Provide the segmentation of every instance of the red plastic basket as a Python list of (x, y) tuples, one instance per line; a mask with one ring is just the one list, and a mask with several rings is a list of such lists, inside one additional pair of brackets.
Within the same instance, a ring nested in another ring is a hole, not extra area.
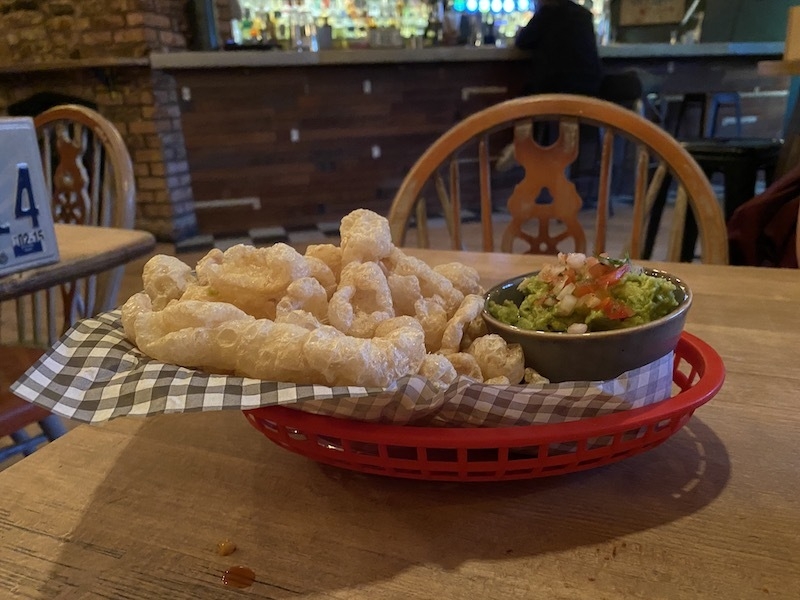
[(695, 336), (684, 332), (675, 350), (673, 381), (680, 392), (668, 399), (639, 409), (616, 413), (595, 418), (555, 424), (491, 428), (453, 428), (383, 425), (311, 414), (284, 407), (266, 407), (244, 411), (249, 422), (271, 440), (282, 447), (322, 463), (362, 472), (404, 478), (446, 481), (493, 481), (534, 478), (568, 473), (606, 465), (656, 447), (684, 426), (696, 408), (709, 401), (722, 387), (725, 371), (721, 358), (710, 346)]

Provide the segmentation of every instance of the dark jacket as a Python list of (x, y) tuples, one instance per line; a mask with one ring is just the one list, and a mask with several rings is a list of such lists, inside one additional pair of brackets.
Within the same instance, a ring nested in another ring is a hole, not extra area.
[(519, 49), (532, 51), (532, 66), (529, 78), (524, 90), (525, 94), (556, 93), (569, 93), (598, 96), (602, 74), (602, 69), (591, 12), (570, 0), (560, 0), (555, 4), (545, 4), (538, 9), (525, 27), (520, 30), (516, 39), (516, 45)]
[(798, 234), (798, 211), (800, 204), (800, 164), (791, 170), (761, 193), (738, 207), (727, 224), (731, 265), (741, 265), (794, 268), (798, 266), (795, 241)]

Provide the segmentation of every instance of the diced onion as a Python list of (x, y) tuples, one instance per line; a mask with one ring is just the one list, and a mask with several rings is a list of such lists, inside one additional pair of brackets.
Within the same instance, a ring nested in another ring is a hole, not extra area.
[(567, 266), (573, 269), (577, 270), (581, 269), (584, 265), (586, 261), (586, 255), (582, 253), (571, 253), (566, 256), (566, 262)]
[(556, 297), (561, 300), (568, 295), (572, 295), (572, 292), (575, 290), (576, 286), (573, 282), (563, 287), (560, 291), (556, 292)]
[(600, 305), (601, 301), (595, 294), (589, 294), (583, 297), (586, 298), (585, 303), (588, 308), (592, 309)]
[(582, 334), (588, 332), (588, 325), (584, 323), (572, 323), (567, 329), (567, 333), (574, 334)]
[(565, 295), (555, 307), (555, 314), (562, 316), (566, 316), (571, 315), (577, 303), (577, 298), (572, 295)]
[(552, 286), (551, 293), (556, 296), (559, 297), (566, 284), (566, 279), (560, 279)]

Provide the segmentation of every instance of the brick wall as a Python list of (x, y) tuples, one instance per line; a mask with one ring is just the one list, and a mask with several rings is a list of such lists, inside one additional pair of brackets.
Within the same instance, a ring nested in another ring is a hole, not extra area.
[(24, 71), (24, 64), (80, 59), (145, 57), (152, 51), (185, 50), (188, 29), (184, 0), (0, 0), (0, 66), (14, 66), (22, 72), (0, 74), (0, 114), (5, 114), (9, 105), (42, 91), (62, 93), (96, 103), (99, 111), (118, 127), (130, 151), (135, 170), (137, 189), (137, 227), (148, 230), (164, 241), (178, 241), (195, 233), (197, 229), (176, 83), (170, 75), (144, 67), (122, 66), (97, 70), (83, 67), (67, 68), (54, 71)]

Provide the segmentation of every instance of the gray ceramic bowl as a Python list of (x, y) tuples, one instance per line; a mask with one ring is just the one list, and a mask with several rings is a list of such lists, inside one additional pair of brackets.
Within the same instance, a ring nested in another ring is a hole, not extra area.
[(680, 279), (661, 271), (646, 269), (647, 274), (668, 279), (676, 285), (676, 298), (679, 303), (678, 307), (666, 316), (646, 324), (617, 330), (574, 334), (547, 332), (521, 329), (504, 323), (490, 315), (487, 309), (490, 300), (501, 304), (507, 299), (519, 305), (525, 295), (516, 288), (526, 278), (532, 276), (535, 272), (520, 276), (502, 283), (487, 291), (483, 314), (489, 332), (499, 334), (509, 343), (519, 343), (522, 347), (527, 365), (554, 382), (573, 381), (591, 381), (612, 379), (629, 370), (640, 367), (652, 362), (674, 350), (681, 335), (692, 300), (691, 290)]

